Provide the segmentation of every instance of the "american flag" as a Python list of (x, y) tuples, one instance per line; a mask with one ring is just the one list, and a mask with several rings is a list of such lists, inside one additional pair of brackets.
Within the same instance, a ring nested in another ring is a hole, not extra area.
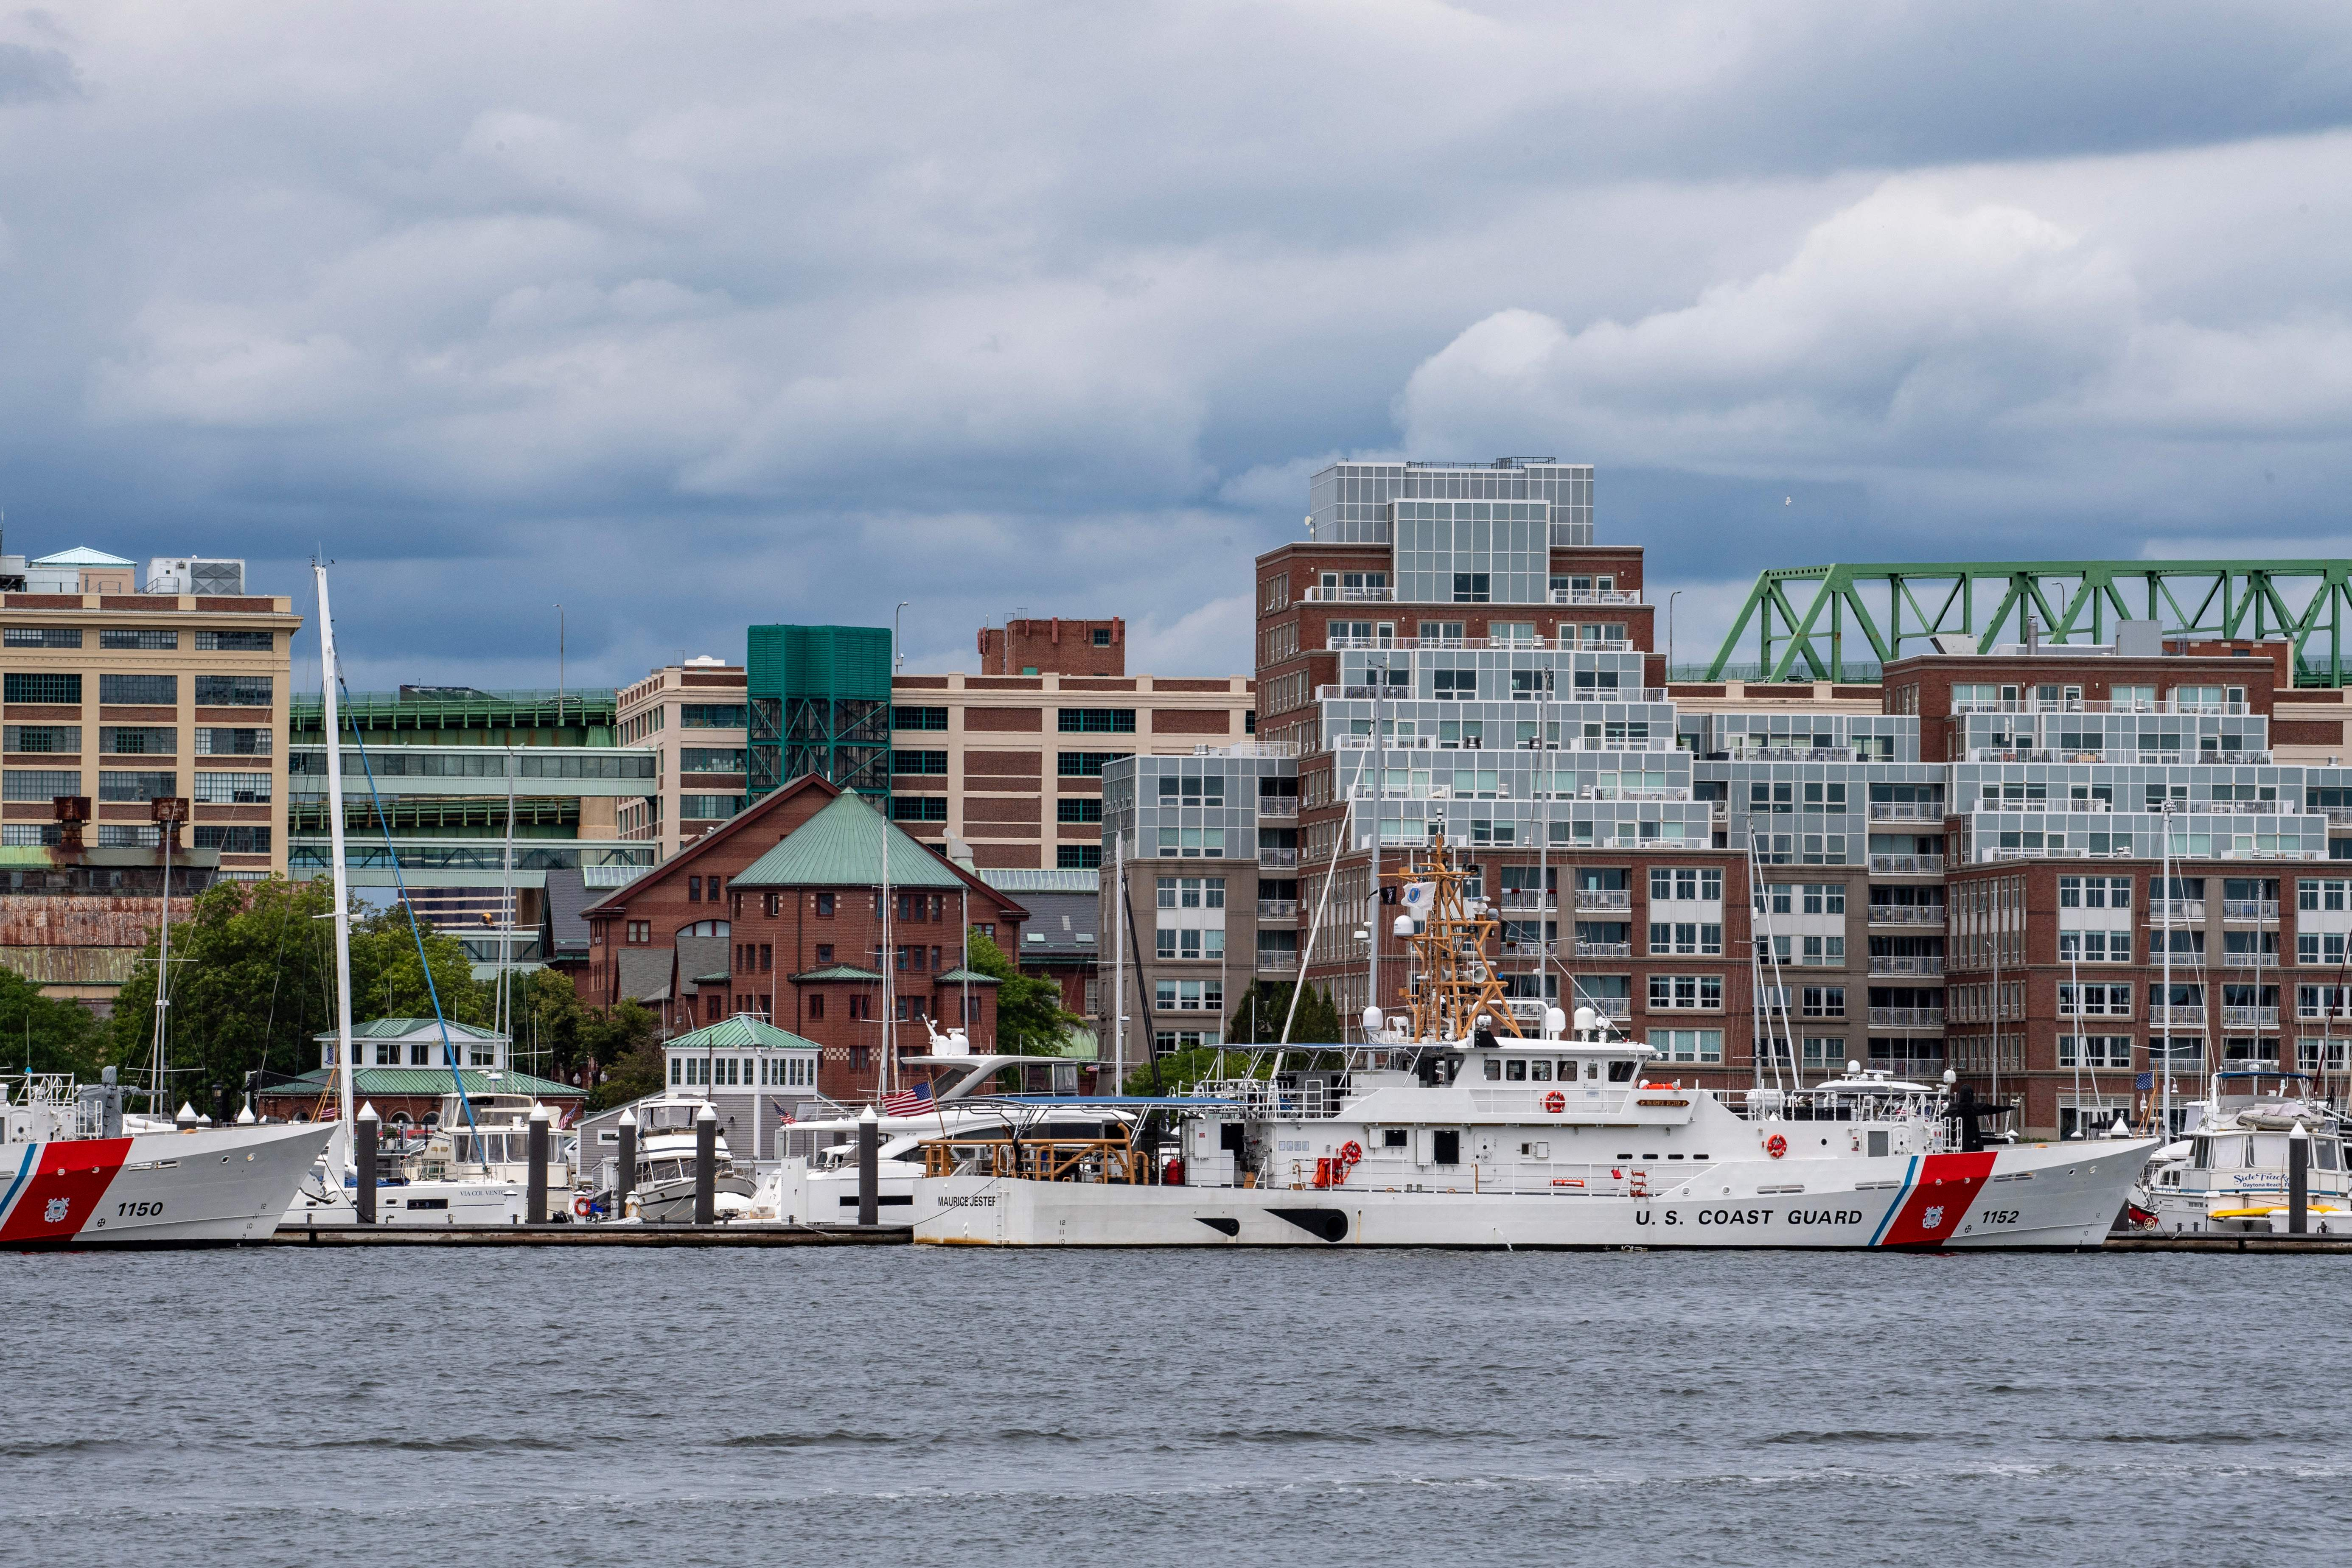
[(886, 1097), (881, 1103), (881, 1112), (887, 1116), (903, 1116), (919, 1114), (931, 1104), (932, 1092), (930, 1083), (925, 1082)]

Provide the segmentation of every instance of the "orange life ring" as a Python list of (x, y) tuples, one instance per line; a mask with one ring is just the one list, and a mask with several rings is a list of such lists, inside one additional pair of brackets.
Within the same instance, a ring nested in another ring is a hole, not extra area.
[(1784, 1136), (1775, 1134), (1767, 1140), (1765, 1145), (1766, 1151), (1770, 1157), (1777, 1159), (1783, 1157), (1787, 1151), (1787, 1143)]
[(1561, 1092), (1555, 1090), (1546, 1093), (1542, 1103), (1544, 1110), (1548, 1113), (1555, 1114), (1561, 1113), (1565, 1107), (1565, 1097)]
[(593, 1211), (593, 1201), (587, 1195), (576, 1196), (572, 1207), (575, 1217), (582, 1218), (588, 1218)]
[(1339, 1158), (1349, 1166), (1360, 1162), (1363, 1156), (1363, 1151), (1357, 1142), (1350, 1140), (1344, 1144), (1339, 1151)]

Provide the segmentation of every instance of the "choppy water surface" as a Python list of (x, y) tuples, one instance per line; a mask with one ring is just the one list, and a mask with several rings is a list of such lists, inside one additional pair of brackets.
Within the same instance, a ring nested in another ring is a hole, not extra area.
[(2347, 1260), (2303, 1257), (1110, 1253), (1055, 1255), (866, 1249), (761, 1252), (284, 1252), (0, 1258), (6, 1346), (0, 1366), (0, 1553), (22, 1563), (557, 1563), (1439, 1562), (1468, 1568), (1573, 1561), (1725, 1564), (1865, 1561), (2263, 1563), (2333, 1549), (2348, 1501)]

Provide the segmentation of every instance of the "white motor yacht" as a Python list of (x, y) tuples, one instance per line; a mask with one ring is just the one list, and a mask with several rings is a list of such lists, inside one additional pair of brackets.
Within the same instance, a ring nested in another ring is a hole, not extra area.
[(2190, 1103), (2185, 1121), (2187, 1135), (2161, 1150), (2147, 1163), (2138, 1205), (2155, 1218), (2147, 1228), (2163, 1233), (2282, 1233), (2289, 1228), (2289, 1145), (2299, 1128), (2305, 1144), (2308, 1235), (2352, 1236), (2352, 1176), (2347, 1172), (2343, 1124), (2336, 1111), (2312, 1096), (2310, 1081), (2303, 1074), (2270, 1069), (2249, 1069), (2214, 1073), (2205, 1100)]
[[(635, 1173), (625, 1217), (652, 1223), (686, 1223), (693, 1221), (696, 1194), (697, 1119), (711, 1108), (709, 1100), (673, 1089), (634, 1104), (640, 1131)], [(721, 1221), (749, 1214), (756, 1183), (736, 1169), (723, 1134), (715, 1134), (717, 1169), (714, 1186), (714, 1214)]]

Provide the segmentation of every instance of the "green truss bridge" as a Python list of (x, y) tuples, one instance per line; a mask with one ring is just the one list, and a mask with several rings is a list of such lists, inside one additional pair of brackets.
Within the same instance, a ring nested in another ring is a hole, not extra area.
[(1908, 654), (1934, 652), (1936, 637), (1970, 636), (1979, 653), (2025, 639), (2025, 617), (2039, 622), (2041, 642), (2108, 643), (2118, 620), (2156, 620), (2168, 638), (2282, 640), (2293, 645), (2296, 685), (2343, 687), (2347, 674), (2346, 612), (2352, 596), (2352, 559), (2257, 561), (2170, 560), (1844, 564), (1762, 571), (1704, 679), (1721, 680), (1752, 626), (1758, 650), (1757, 678), (1767, 681), (1872, 679), (1876, 666)]

